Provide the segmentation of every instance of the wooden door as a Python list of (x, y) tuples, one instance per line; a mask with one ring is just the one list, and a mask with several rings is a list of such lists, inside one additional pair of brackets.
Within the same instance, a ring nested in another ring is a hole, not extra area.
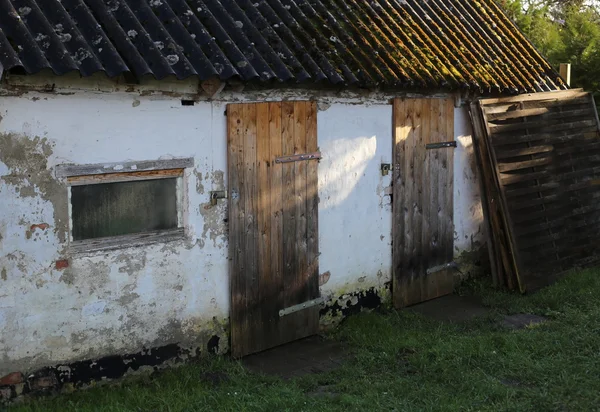
[(266, 103), (232, 104), (227, 106), (228, 129), (229, 229), (231, 284), (231, 348), (233, 357), (239, 357), (318, 333), (319, 306), (310, 304), (319, 297), (318, 278), (318, 238), (317, 155), (302, 158), (291, 156), (317, 152), (316, 102), (295, 101)]
[(452, 264), (454, 231), (453, 220), (453, 186), (454, 106), (452, 99), (395, 99), (393, 110), (394, 127), (393, 204), (393, 293), (394, 305), (398, 308), (408, 306), (451, 293), (454, 285)]

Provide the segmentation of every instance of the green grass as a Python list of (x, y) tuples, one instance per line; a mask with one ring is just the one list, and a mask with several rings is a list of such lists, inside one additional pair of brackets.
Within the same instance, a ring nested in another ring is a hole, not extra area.
[[(331, 372), (284, 381), (277, 378), (257, 376), (246, 371), (237, 363), (222, 357), (214, 357), (195, 364), (169, 370), (152, 377), (129, 379), (118, 385), (105, 386), (47, 399), (42, 399), (10, 407), (10, 411), (301, 411), (361, 411), (365, 410), (400, 411), (600, 411), (600, 272), (586, 271), (573, 275), (529, 297), (494, 291), (480, 283), (470, 284), (466, 291), (480, 296), (492, 309), (489, 317), (459, 324), (443, 323), (424, 318), (408, 311), (364, 314), (349, 318), (330, 338), (346, 341), (353, 354), (341, 368)], [(551, 319), (547, 323), (523, 330), (509, 331), (499, 326), (498, 321), (504, 314), (521, 312), (543, 315)], [(199, 378), (208, 372), (226, 376), (227, 380), (216, 385)], [(325, 392), (322, 396), (310, 395), (316, 391)]]

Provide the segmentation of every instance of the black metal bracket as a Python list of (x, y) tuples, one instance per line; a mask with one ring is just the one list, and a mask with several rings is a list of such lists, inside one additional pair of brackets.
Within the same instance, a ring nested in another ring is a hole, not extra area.
[(451, 141), (449, 142), (433, 143), (425, 145), (427, 150), (433, 149), (446, 148), (456, 148), (457, 146), (457, 142), (455, 141)]

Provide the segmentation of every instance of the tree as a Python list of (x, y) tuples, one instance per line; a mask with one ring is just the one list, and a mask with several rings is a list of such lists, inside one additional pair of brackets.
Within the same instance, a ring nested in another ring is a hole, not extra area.
[(501, 3), (508, 14), (540, 51), (557, 68), (560, 63), (572, 63), (572, 73), (571, 86), (576, 87), (581, 87), (591, 92), (596, 96), (600, 96), (600, 5), (598, 1), (574, 0), (502, 0)]

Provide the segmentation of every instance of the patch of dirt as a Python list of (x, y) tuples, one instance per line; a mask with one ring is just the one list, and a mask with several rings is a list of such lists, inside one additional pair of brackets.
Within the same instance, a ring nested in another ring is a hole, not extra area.
[(408, 308), (408, 310), (418, 313), (430, 318), (441, 321), (454, 322), (463, 322), (488, 315), (489, 309), (482, 305), (477, 298), (470, 296), (448, 295), (446, 296), (431, 300)]
[(547, 322), (548, 319), (542, 316), (530, 314), (516, 314), (505, 316), (501, 323), (505, 327), (513, 330), (517, 330), (526, 328), (535, 325), (541, 324)]
[(317, 374), (338, 368), (348, 353), (340, 342), (327, 340), (319, 336), (313, 336), (284, 345), (256, 354), (248, 356), (242, 359), (242, 364), (251, 371), (267, 375), (274, 375), (286, 379), (311, 374)]

